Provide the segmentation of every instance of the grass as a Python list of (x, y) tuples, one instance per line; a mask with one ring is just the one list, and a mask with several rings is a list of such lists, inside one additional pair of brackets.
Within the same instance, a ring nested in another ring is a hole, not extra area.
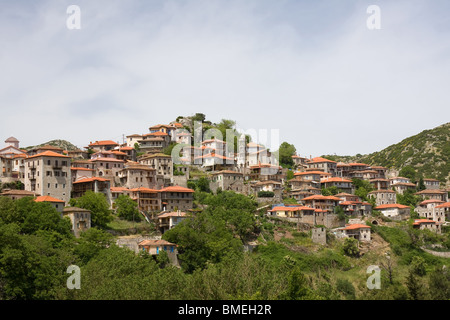
[(114, 215), (114, 220), (107, 224), (108, 229), (116, 232), (122, 234), (133, 234), (137, 232), (141, 232), (148, 233), (153, 232), (155, 227), (154, 224), (149, 223), (144, 219), (139, 222), (136, 222), (124, 220)]

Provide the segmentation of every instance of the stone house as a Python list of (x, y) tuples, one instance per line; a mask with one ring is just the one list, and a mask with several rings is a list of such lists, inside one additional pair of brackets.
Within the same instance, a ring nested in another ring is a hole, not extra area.
[(370, 179), (369, 182), (371, 183), (375, 190), (385, 190), (390, 189), (390, 184), (388, 179), (380, 178), (373, 178), (375, 179)]
[(333, 177), (338, 175), (337, 174), (337, 162), (326, 159), (322, 157), (317, 157), (310, 159), (307, 163), (308, 169), (318, 169), (331, 174)]
[(55, 198), (62, 200), (67, 204), (70, 198), (72, 182), (71, 178), (70, 159), (69, 157), (51, 151), (47, 151), (36, 155), (28, 157), (25, 161), (25, 190), (39, 193), (41, 195), (49, 195)]
[(134, 200), (138, 205), (138, 210), (145, 212), (155, 212), (161, 210), (161, 201), (160, 197), (159, 190), (152, 189), (140, 187), (141, 188), (130, 189), (128, 192), (130, 198)]
[(112, 185), (120, 182), (118, 177), (119, 173), (124, 167), (125, 161), (113, 158), (108, 158), (100, 157), (102, 158), (91, 159), (90, 161), (93, 163), (95, 172), (94, 173), (95, 176), (104, 178), (110, 180)]
[(8, 197), (13, 200), (17, 200), (26, 197), (35, 197), (39, 196), (39, 194), (35, 192), (24, 190), (16, 190), (12, 189), (14, 190), (6, 190), (2, 193), (0, 195), (3, 196)]
[(103, 193), (106, 197), (109, 204), (112, 205), (111, 184), (111, 180), (99, 177), (93, 177), (79, 180), (73, 183), (72, 190), (72, 198), (76, 198), (81, 197), (88, 191), (92, 191), (96, 193)]
[(341, 236), (349, 238), (353, 238), (359, 241), (370, 242), (371, 240), (371, 227), (363, 224), (349, 224), (344, 227), (345, 228), (340, 228), (336, 230), (341, 233)]
[(166, 186), (172, 182), (173, 174), (173, 164), (172, 157), (168, 155), (161, 153), (156, 153), (158, 154), (145, 155), (139, 158), (138, 161), (140, 164), (149, 166), (157, 171), (155, 175), (162, 176), (164, 180)]
[(292, 190), (304, 190), (309, 187), (320, 187), (320, 182), (313, 180), (305, 179), (304, 180), (302, 176), (296, 176), (296, 177), (292, 179), (287, 182), (289, 186)]
[(186, 213), (178, 210), (179, 211), (173, 212), (165, 212), (157, 216), (156, 218), (158, 222), (158, 227), (161, 233), (163, 233), (171, 229), (188, 217)]
[(410, 190), (414, 190), (416, 189), (416, 185), (413, 183), (394, 183), (396, 184), (391, 184), (391, 188), (397, 192), (398, 193), (403, 195), (405, 191)]
[(376, 190), (368, 193), (368, 197), (374, 198), (375, 200), (376, 205), (393, 204), (397, 203), (396, 202), (396, 195), (395, 191), (391, 190)]
[(283, 182), (286, 178), (286, 173), (283, 168), (277, 165), (267, 164), (260, 164), (250, 167), (250, 172), (248, 176), (250, 181), (272, 181)]
[(62, 217), (69, 217), (71, 221), (72, 225), (72, 231), (75, 237), (79, 237), (81, 233), (91, 228), (91, 212), (88, 210), (76, 207), (67, 207), (62, 210)]
[(92, 178), (96, 175), (94, 175), (95, 171), (94, 169), (90, 169), (82, 167), (71, 167), (71, 169), (72, 183), (76, 181), (88, 178)]
[(90, 143), (87, 148), (93, 150), (94, 152), (103, 151), (110, 151), (114, 149), (120, 145), (118, 143), (111, 140), (100, 140), (102, 141), (90, 142)]
[(315, 209), (303, 206), (276, 206), (266, 212), (271, 216), (291, 218), (302, 218), (304, 213), (313, 213)]
[(439, 234), (441, 233), (441, 225), (443, 224), (432, 220), (424, 219), (416, 219), (413, 224), (413, 228), (414, 228), (422, 230), (429, 230), (433, 232), (435, 232)]
[(173, 211), (176, 210), (180, 210), (184, 211), (189, 210), (193, 208), (193, 196), (194, 190), (178, 186), (171, 186), (159, 190), (161, 202), (161, 206), (163, 211), (169, 210)]
[(341, 199), (334, 196), (313, 195), (315, 196), (313, 196), (307, 197), (302, 200), (302, 203), (306, 206), (311, 208), (318, 209), (326, 211), (331, 212), (333, 213), (335, 208), (339, 203)]
[(232, 170), (235, 166), (235, 164), (234, 159), (217, 153), (214, 151), (211, 152), (204, 155), (194, 158), (194, 162), (198, 165), (201, 160), (201, 167), (206, 168), (206, 170), (212, 171), (221, 170)]
[(152, 189), (156, 189), (157, 185), (156, 170), (147, 165), (137, 164), (131, 163), (127, 163), (118, 173), (119, 182), (120, 186), (124, 187), (128, 189), (135, 189), (141, 187)]
[(448, 201), (448, 195), (447, 191), (435, 189), (427, 189), (416, 193), (414, 194), (419, 196), (424, 200), (429, 200), (427, 199), (436, 200), (440, 200), (446, 202)]
[(410, 208), (409, 206), (393, 203), (395, 204), (387, 204), (379, 205), (373, 209), (375, 210), (379, 210), (384, 216), (389, 218), (393, 220), (405, 220), (409, 219), (410, 215)]
[(231, 190), (240, 193), (244, 192), (244, 175), (239, 172), (228, 170), (224, 170), (212, 173), (212, 181), (210, 185), (211, 190), (214, 192), (219, 188), (223, 190)]
[(446, 219), (450, 221), (450, 202), (447, 202), (445, 203), (440, 204), (434, 208), (439, 211), (440, 216), (442, 216)]
[(353, 193), (354, 189), (352, 181), (350, 180), (338, 177), (333, 177), (329, 178), (321, 179), (320, 182), (322, 188), (326, 188), (335, 187), (342, 191), (342, 192)]
[(173, 243), (168, 242), (164, 240), (144, 240), (138, 244), (139, 250), (147, 253), (153, 256), (159, 255), (163, 250), (167, 253), (169, 260), (172, 265), (179, 266), (179, 263), (177, 257), (178, 252), (177, 251), (177, 245)]
[(36, 203), (37, 202), (43, 202), (48, 203), (55, 208), (58, 212), (62, 213), (64, 208), (65, 204), (64, 200), (57, 199), (50, 196), (39, 196), (35, 198)]
[(435, 190), (440, 188), (440, 181), (435, 179), (423, 179), (424, 184), (427, 190), (428, 189)]
[(419, 203), (419, 204), (415, 209), (415, 213), (416, 211), (420, 218), (421, 217), (438, 222), (444, 222), (445, 220), (445, 216), (444, 212), (441, 211), (443, 210), (439, 210), (438, 206), (444, 203), (443, 201), (439, 200), (426, 200)]
[(137, 142), (139, 146), (139, 141), (143, 139), (143, 135), (139, 134), (134, 134), (126, 136), (126, 143), (127, 147), (133, 148), (133, 150)]

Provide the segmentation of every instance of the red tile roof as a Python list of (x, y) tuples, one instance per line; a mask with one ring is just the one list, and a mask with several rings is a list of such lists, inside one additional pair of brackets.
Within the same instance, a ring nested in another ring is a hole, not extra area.
[(294, 173), (294, 176), (309, 175), (315, 175), (330, 176), (333, 174), (321, 171), (306, 171), (304, 172), (298, 172)]
[(27, 158), (30, 159), (40, 157), (55, 157), (66, 158), (70, 158), (70, 157), (54, 152), (50, 151), (46, 151), (29, 157)]
[(322, 157), (314, 157), (316, 158), (312, 158), (309, 162), (310, 163), (319, 163), (326, 162), (333, 163), (337, 163), (337, 162), (327, 159), (326, 159)]
[(171, 186), (164, 188), (158, 191), (163, 192), (187, 192), (192, 193), (195, 191), (192, 189), (186, 188), (179, 186)]
[(119, 144), (111, 140), (103, 140), (101, 141), (97, 141), (93, 143), (92, 142), (88, 145), (91, 146), (105, 146), (112, 145), (116, 146)]
[(162, 214), (156, 217), (159, 219), (159, 218), (176, 217), (185, 217), (187, 214), (184, 212), (167, 212)]
[(343, 227), (343, 230), (353, 230), (357, 229), (366, 228), (370, 229), (371, 227), (367, 225), (359, 224), (353, 224), (349, 225), (346, 225), (344, 229)]
[(314, 210), (316, 209), (304, 206), (295, 206), (291, 207), (283, 206), (279, 206), (277, 207), (272, 208), (274, 209), (269, 210), (269, 212), (282, 211), (290, 211), (292, 212), (297, 211), (310, 210)]
[(65, 201), (58, 199), (52, 197), (47, 195), (48, 196), (39, 196), (34, 200), (37, 202), (52, 202), (65, 203)]
[(376, 210), (382, 209), (395, 208), (402, 209), (411, 208), (408, 206), (399, 204), (395, 203), (396, 204), (386, 204), (380, 205), (374, 208)]
[(436, 206), (436, 208), (450, 208), (450, 202), (446, 202), (440, 205)]
[(414, 223), (412, 224), (415, 225), (419, 225), (423, 223), (436, 223), (435, 221), (426, 219), (416, 219)]
[(94, 169), (85, 168), (81, 167), (71, 167), (71, 170), (84, 171), (94, 171)]
[(352, 183), (352, 181), (347, 179), (336, 177), (332, 177), (330, 178), (326, 178), (321, 180), (320, 182), (322, 183), (335, 182), (339, 182)]
[(73, 184), (84, 183), (97, 181), (104, 182), (110, 181), (110, 180), (98, 177), (93, 177), (91, 178), (87, 178), (83, 179), (73, 182)]
[(327, 200), (339, 201), (343, 200), (337, 197), (331, 196), (316, 195), (312, 195), (314, 196), (307, 197), (303, 199), (303, 201), (316, 200)]

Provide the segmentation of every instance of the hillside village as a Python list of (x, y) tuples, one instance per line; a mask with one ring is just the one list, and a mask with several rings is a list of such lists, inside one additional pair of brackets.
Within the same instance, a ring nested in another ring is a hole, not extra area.
[[(6, 138), (4, 147), (0, 151), (0, 168), (2, 187), (1, 196), (16, 199), (33, 196), (36, 202), (48, 202), (62, 215), (71, 218), (73, 233), (77, 236), (91, 227), (90, 210), (69, 206), (70, 200), (80, 198), (89, 191), (103, 194), (112, 210), (116, 200), (123, 195), (128, 196), (136, 203), (140, 214), (144, 220), (155, 224), (157, 233), (151, 237), (136, 237), (129, 240), (120, 238), (117, 243), (137, 251), (144, 250), (155, 256), (163, 249), (173, 255), (176, 264), (176, 244), (160, 239), (163, 233), (202, 210), (194, 200), (195, 182), (202, 179), (207, 181), (210, 192), (231, 191), (248, 196), (255, 200), (268, 219), (273, 219), (312, 229), (312, 240), (325, 245), (327, 233), (332, 233), (338, 238), (354, 238), (363, 243), (371, 243), (371, 226), (388, 221), (407, 221), (414, 215), (412, 222), (414, 228), (427, 229), (439, 234), (450, 218), (449, 190), (444, 188), (438, 180), (426, 177), (420, 181), (415, 182), (406, 177), (392, 176), (387, 168), (363, 163), (350, 163), (336, 162), (320, 156), (306, 157), (295, 154), (291, 155), (293, 166), (287, 168), (263, 145), (245, 140), (245, 136), (240, 137), (237, 148), (229, 148), (223, 138), (212, 137), (201, 141), (201, 145), (195, 146), (193, 134), (182, 118), (174, 122), (152, 125), (147, 133), (127, 135), (123, 143), (110, 140), (91, 140), (80, 150), (67, 150), (49, 145), (43, 145), (25, 150), (21, 148), (19, 140), (13, 137)], [(399, 203), (398, 198), (407, 193), (421, 199), (415, 207)], [(180, 146), (175, 157), (166, 150), (174, 150), (176, 145)], [(361, 194), (361, 184), (368, 192)]]

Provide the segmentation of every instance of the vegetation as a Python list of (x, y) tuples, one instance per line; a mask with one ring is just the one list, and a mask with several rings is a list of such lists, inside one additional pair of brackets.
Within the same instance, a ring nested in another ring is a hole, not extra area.
[(107, 223), (113, 220), (112, 212), (109, 208), (109, 205), (105, 195), (102, 193), (96, 193), (92, 191), (87, 191), (82, 197), (78, 198), (71, 198), (69, 204), (72, 206), (82, 208), (91, 211), (91, 225), (101, 228), (106, 228)]
[[(358, 154), (354, 156), (335, 156), (325, 155), (324, 157), (334, 161), (353, 162), (361, 162), (373, 165), (378, 165), (398, 170), (407, 177), (413, 177), (412, 181), (417, 181), (421, 178), (432, 178), (437, 179), (444, 183), (450, 181), (450, 122), (429, 130), (425, 130), (418, 134), (405, 139), (380, 151), (365, 155)], [(412, 174), (412, 168), (416, 174)]]

